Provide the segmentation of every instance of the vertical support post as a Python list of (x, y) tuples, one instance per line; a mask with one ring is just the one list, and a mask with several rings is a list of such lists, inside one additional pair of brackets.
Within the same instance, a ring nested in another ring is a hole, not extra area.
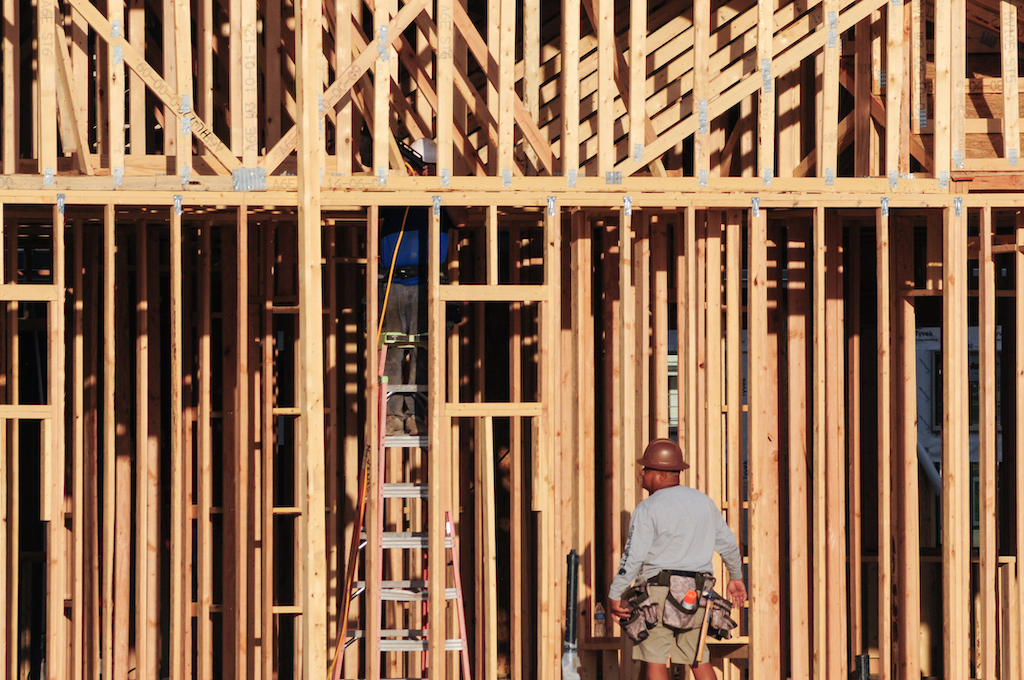
[[(55, 4), (51, 2), (37, 2), (38, 50), (37, 54), (38, 64), (37, 110), (38, 116), (36, 131), (38, 135), (38, 174), (55, 174), (57, 167), (57, 102), (56, 33)], [(5, 108), (5, 114), (11, 109), (18, 107), (13, 98)], [(123, 120), (123, 96), (120, 103)]]
[(373, 164), (378, 183), (384, 184), (389, 173), (389, 149), (391, 142), (390, 115), (390, 86), (395, 73), (393, 66), (397, 58), (397, 53), (391, 46), (387, 28), (391, 16), (397, 12), (392, 11), (397, 0), (381, 0), (375, 4), (373, 19), (373, 37), (376, 41), (378, 56), (374, 62), (373, 137)]
[[(628, 103), (629, 125), (627, 155), (634, 158), (642, 156), (646, 140), (646, 99), (647, 95), (646, 80), (646, 69), (647, 51), (646, 42), (648, 27), (648, 0), (631, 0), (629, 4), (630, 8), (629, 39), (629, 80)], [(701, 1), (710, 6), (710, 0), (699, 0), (695, 5), (694, 12), (696, 21)], [(697, 79), (694, 83), (694, 99), (696, 99), (696, 89)], [(706, 63), (695, 59), (695, 65)], [(696, 23), (699, 31), (700, 23)]]
[(979, 361), (979, 523), (980, 535), (979, 564), (980, 621), (979, 650), (981, 678), (996, 678), (997, 600), (997, 575), (998, 561), (996, 525), (997, 420), (996, 401), (997, 384), (996, 365), (996, 282), (992, 246), (993, 229), (992, 208), (988, 206), (981, 209), (980, 229), (979, 276), (979, 314), (978, 333)]
[(1003, 106), (1003, 156), (1008, 159), (1011, 166), (1017, 166), (1020, 149), (1019, 99), (1018, 73), (1019, 67), (1018, 28), (1018, 13), (1017, 6), (1009, 0), (1000, 0), (1000, 30)]
[(776, 531), (779, 524), (778, 507), (778, 445), (768, 433), (774, 429), (768, 418), (770, 394), (768, 356), (768, 335), (769, 329), (767, 283), (767, 210), (760, 210), (758, 215), (751, 215), (750, 240), (748, 316), (749, 392), (748, 436), (751, 581), (750, 622), (751, 634), (751, 666), (756, 678), (778, 678), (781, 674), (779, 651), (781, 644), (777, 603), (781, 598), (778, 567), (779, 553)]
[(838, 148), (839, 96), (839, 73), (842, 38), (838, 28), (839, 0), (823, 0), (823, 9), (827, 36), (823, 56), (822, 95), (822, 109), (819, 127), (822, 146), (819, 152), (818, 176), (826, 178), (826, 182), (835, 177), (837, 168)]
[(169, 659), (171, 680), (184, 680), (186, 676), (186, 639), (191, 626), (190, 604), (191, 600), (191, 575), (185, 572), (186, 531), (191, 525), (190, 513), (186, 513), (186, 490), (184, 448), (184, 429), (182, 384), (183, 374), (182, 226), (180, 213), (172, 206), (170, 217), (170, 408), (171, 433), (170, 442), (171, 466), (171, 552), (170, 577), (170, 652)]
[[(66, 579), (64, 502), (65, 496), (65, 458), (66, 448), (65, 425), (66, 370), (65, 357), (65, 236), (63, 207), (54, 206), (52, 213), (53, 229), (52, 243), (53, 269), (53, 284), (58, 296), (47, 304), (49, 321), (48, 338), (49, 351), (48, 386), (48, 402), (51, 408), (49, 427), (51, 448), (42, 455), (50, 457), (50, 470), (48, 495), (51, 503), (47, 533), (47, 622), (46, 653), (48, 677), (52, 680), (65, 677), (67, 672), (66, 651), (69, 647), (66, 635), (64, 604)], [(4, 240), (0, 237), (0, 255)]]
[(16, 0), (3, 0), (3, 13), (2, 48), (0, 54), (3, 78), (2, 100), (5, 112), (6, 124), (0, 127), (0, 152), (2, 152), (2, 174), (14, 174), (18, 172), (18, 161), (20, 157), (20, 107), (15, 104), (20, 83), (21, 25), (19, 16), (21, 3)]
[[(234, 42), (231, 49), (240, 48), (240, 54), (238, 59), (239, 71), (240, 84), (232, 89), (232, 93), (239, 91), (241, 100), (241, 147), (242, 167), (247, 168), (256, 168), (259, 149), (258, 84), (259, 75), (258, 62), (258, 39), (256, 3), (242, 1), (237, 5), (240, 15), (240, 40)], [(348, 15), (339, 16), (339, 21), (348, 26)], [(335, 52), (349, 54), (348, 49), (337, 49)]]
[[(125, 156), (125, 85), (126, 68), (118, 45), (111, 44), (107, 48), (108, 65), (107, 86), (109, 111), (108, 126), (108, 144), (109, 166), (113, 175), (115, 188), (119, 185), (124, 172)], [(124, 24), (124, 3), (119, 1), (108, 3), (107, 14), (115, 33), (120, 34), (111, 37), (123, 37), (125, 29)], [(40, 5), (48, 4), (42, 1)]]
[(580, 8), (580, 0), (562, 0), (562, 50), (561, 86), (562, 90), (562, 114), (561, 155), (562, 173), (572, 184), (579, 171), (579, 119), (580, 115), (579, 98), (580, 93), (579, 70)]
[[(213, 680), (213, 626), (212, 615), (213, 593), (213, 536), (212, 532), (213, 474), (211, 348), (212, 336), (212, 293), (209, 286), (200, 285), (195, 288), (199, 298), (197, 347), (198, 363), (198, 434), (196, 438), (197, 454), (197, 520), (197, 620), (196, 625), (197, 675), (199, 680)], [(200, 226), (199, 281), (212, 281), (212, 222), (208, 219)]]
[(454, 18), (454, 0), (437, 0), (437, 27), (439, 48), (437, 52), (437, 116), (436, 120), (437, 152), (437, 172), (443, 184), (446, 177), (453, 175), (454, 151), (453, 147), (454, 115), (454, 78), (455, 68), (454, 59), (455, 41)]
[(757, 47), (757, 68), (761, 72), (762, 86), (760, 93), (758, 123), (757, 166), (764, 183), (769, 183), (774, 174), (775, 160), (775, 80), (772, 72), (774, 11), (775, 0), (759, 0), (758, 5)]
[[(159, 618), (158, 609), (152, 609), (150, 594), (159, 583), (154, 583), (157, 565), (150, 551), (151, 542), (155, 545), (159, 539), (149, 521), (150, 504), (157, 504), (159, 495), (150, 495), (150, 478), (159, 476), (159, 467), (152, 468), (149, 455), (150, 441), (150, 334), (149, 325), (150, 287), (149, 230), (145, 220), (140, 220), (136, 225), (137, 298), (135, 352), (136, 357), (135, 424), (137, 435), (135, 439), (136, 483), (136, 593), (135, 598), (136, 664), (147, 676), (152, 677), (158, 673), (156, 635)], [(140, 128), (131, 128), (137, 133)]]
[(101, 497), (104, 505), (103, 522), (103, 601), (109, 604), (102, 613), (102, 642), (103, 672), (105, 677), (112, 677), (115, 670), (114, 619), (116, 606), (114, 589), (116, 497), (115, 468), (116, 415), (114, 393), (115, 367), (115, 348), (114, 344), (115, 322), (115, 211), (113, 205), (107, 204), (104, 209), (103, 252), (103, 328), (101, 336), (103, 340), (103, 396), (102, 400), (103, 416), (103, 487)]
[(970, 616), (965, 588), (970, 582), (969, 448), (967, 411), (963, 406), (968, 401), (967, 284), (962, 275), (967, 259), (966, 210), (947, 208), (944, 213), (943, 247), (942, 348), (943, 388), (942, 473), (943, 480), (942, 519), (944, 674), (946, 678), (969, 677)]
[(444, 335), (440, 330), (444, 328), (444, 306), (440, 292), (440, 215), (430, 211), (428, 230), (428, 261), (427, 265), (428, 295), (428, 433), (429, 448), (427, 480), (431, 490), (427, 513), (428, 527), (428, 620), (431, 630), (428, 640), (427, 662), (431, 678), (446, 678), (445, 630), (445, 584), (446, 566), (445, 543), (446, 480), (449, 476), (450, 457), (442, 444), (441, 428), (446, 426), (445, 407), (446, 398), (444, 378)]
[[(635, 409), (635, 302), (632, 281), (632, 251), (633, 247), (632, 226), (633, 216), (628, 204), (619, 209), (618, 259), (619, 287), (619, 367), (620, 385), (618, 395), (619, 443), (617, 454), (619, 483), (618, 488), (621, 495), (621, 507), (624, 515), (633, 509), (637, 503), (635, 486), (631, 481), (635, 477), (634, 462), (636, 458)], [(631, 673), (631, 665), (626, 663), (620, 666), (620, 680), (629, 680)], [(621, 522), (617, 513), (613, 517), (612, 522)], [(624, 534), (628, 531), (628, 523), (621, 528)], [(603, 2), (600, 11), (604, 11)]]
[[(183, 93), (177, 114), (179, 118), (166, 121), (175, 129), (167, 136), (175, 135), (177, 139), (176, 151), (177, 155), (176, 169), (182, 184), (187, 184), (192, 170), (192, 142), (190, 128), (190, 123), (196, 104), (192, 97), (193, 88), (192, 75), (193, 71), (192, 56), (192, 24), (189, 0), (174, 0), (174, 43), (175, 69), (178, 93)], [(268, 49), (268, 53), (278, 51)], [(267, 80), (274, 81), (275, 77)]]
[(813, 254), (812, 299), (813, 307), (813, 396), (812, 476), (813, 484), (812, 509), (812, 562), (813, 566), (812, 587), (813, 634), (812, 677), (820, 680), (828, 677), (828, 635), (826, 545), (826, 490), (827, 468), (826, 464), (827, 436), (826, 417), (827, 387), (826, 322), (827, 256), (825, 209), (820, 206), (815, 208), (812, 240)]
[(499, 17), (492, 17), (491, 21), (496, 18), (500, 19), (497, 28), (498, 33), (497, 114), (498, 131), (497, 144), (497, 164), (493, 171), (499, 176), (504, 176), (506, 172), (511, 173), (515, 164), (514, 153), (514, 125), (515, 73), (516, 60), (515, 55), (516, 27), (516, 0), (500, 0)]
[(952, 83), (950, 120), (954, 170), (963, 170), (966, 156), (966, 130), (967, 64), (967, 0), (950, 0), (949, 5), (951, 33), (950, 37), (951, 67), (950, 75)]
[[(741, 490), (742, 460), (742, 397), (741, 386), (743, 363), (741, 332), (742, 319), (741, 298), (743, 213), (736, 209), (731, 209), (727, 211), (726, 236), (726, 378), (727, 428), (726, 493), (728, 504), (726, 519), (741, 546), (745, 545), (741, 532), (741, 519), (743, 515), (743, 506)], [(677, 385), (683, 384), (677, 380)]]
[(892, 523), (891, 508), (892, 486), (891, 482), (892, 468), (890, 453), (893, 449), (892, 432), (892, 320), (892, 303), (890, 233), (889, 212), (878, 208), (875, 217), (876, 240), (877, 360), (877, 379), (878, 415), (877, 430), (878, 460), (877, 467), (878, 489), (878, 598), (879, 680), (890, 680), (892, 668), (892, 543), (891, 539)]
[(906, 147), (902, 133), (907, 124), (904, 94), (905, 55), (904, 24), (904, 9), (902, 3), (889, 2), (887, 13), (888, 47), (886, 58), (886, 142), (885, 169), (889, 179), (890, 187), (894, 187), (904, 169), (901, 162), (902, 156)]
[[(83, 235), (82, 220), (75, 220), (72, 225), (73, 316), (72, 374), (70, 383), (72, 387), (72, 522), (72, 604), (71, 679), (85, 680), (85, 550), (86, 545), (85, 524), (85, 472), (84, 343), (84, 314)], [(0, 427), (0, 448), (4, 441), (3, 427)], [(0, 669), (4, 668), (2, 662), (4, 655), (0, 654)], [(0, 513), (5, 509), (0, 499)], [(0, 564), (6, 564), (0, 555)], [(2, 210), (0, 210), (0, 223), (2, 223)], [(5, 481), (0, 477), (0, 486)], [(0, 244), (0, 254), (4, 250)], [(3, 624), (0, 620), (0, 630)]]
[[(322, 246), (320, 192), (320, 164), (299, 163), (298, 175), (299, 354), (301, 362), (299, 401), (302, 439), (300, 468), (305, 476), (298, 481), (305, 489), (302, 499), (303, 520), (300, 539), (304, 547), (302, 637), (304, 674), (306, 678), (323, 677), (327, 672), (326, 587), (326, 555), (324, 479), (325, 463), (323, 344)], [(297, 53), (298, 157), (303, 158), (321, 158), (323, 151), (319, 102), (323, 87), (321, 69), (322, 3), (314, 0), (301, 0), (297, 5)], [(375, 157), (376, 164), (387, 158), (385, 149), (384, 155)], [(379, 120), (388, 121), (386, 110)]]
[[(668, 325), (669, 316), (668, 293), (668, 236), (666, 220), (667, 215), (662, 214), (652, 219), (650, 228), (651, 256), (651, 267), (653, 274), (653, 319), (652, 338), (653, 342), (652, 385), (649, 397), (652, 401), (653, 413), (651, 428), (652, 438), (667, 438), (669, 433), (669, 412), (668, 349)], [(589, 276), (589, 269), (582, 272), (575, 268), (571, 268), (575, 276)]]
[[(809, 614), (810, 574), (808, 498), (808, 480), (812, 479), (807, 468), (810, 448), (809, 417), (807, 406), (810, 362), (808, 323), (811, 316), (811, 273), (812, 253), (811, 230), (807, 220), (791, 221), (788, 227), (787, 287), (788, 325), (788, 411), (789, 543), (788, 547), (790, 587), (789, 592), (791, 630), (790, 659), (792, 677), (810, 677), (810, 627)], [(730, 365), (730, 375), (736, 370)]]
[(948, 180), (953, 152), (950, 121), (952, 98), (952, 57), (950, 49), (951, 34), (952, 30), (951, 26), (950, 5), (941, 3), (935, 6), (934, 31), (934, 49), (935, 73), (934, 77), (933, 156), (935, 166), (934, 174), (941, 181)]
[[(132, 156), (146, 155), (147, 149), (146, 110), (146, 87), (139, 75), (134, 70), (128, 69), (128, 84), (130, 100), (128, 124), (129, 136), (129, 151)], [(143, 0), (130, 0), (128, 24), (128, 36), (131, 46), (141, 54), (145, 54), (145, 4)], [(78, 148), (79, 153), (87, 153), (87, 148)], [(86, 136), (82, 142), (88, 141)]]
[(615, 93), (614, 70), (615, 49), (614, 14), (614, 2), (610, 0), (597, 0), (597, 70), (598, 74), (597, 97), (597, 172), (600, 177), (613, 170), (615, 160), (614, 137), (614, 124), (615, 114), (614, 103)]

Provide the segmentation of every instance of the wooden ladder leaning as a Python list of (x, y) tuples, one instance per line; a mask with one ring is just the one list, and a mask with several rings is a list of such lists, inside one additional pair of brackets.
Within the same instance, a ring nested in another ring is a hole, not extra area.
[[(386, 377), (381, 375), (378, 405), (378, 444), (375, 452), (368, 447), (361, 464), (360, 497), (357, 509), (358, 530), (354, 531), (343, 593), (350, 593), (341, 618), (339, 638), (332, 665), (331, 680), (340, 680), (342, 676), (342, 655), (345, 649), (360, 640), (364, 640), (366, 677), (370, 680), (394, 680), (385, 675), (381, 658), (383, 653), (422, 654), (419, 669), (408, 656), (404, 666), (410, 679), (417, 676), (417, 671), (431, 678), (426, 660), (430, 628), (446, 632), (445, 620), (431, 626), (425, 614), (429, 580), (426, 569), (427, 533), (421, 530), (385, 531), (385, 501), (398, 502), (404, 507), (390, 518), (397, 523), (405, 521), (423, 523), (429, 498), (429, 485), (404, 478), (415, 466), (402, 464), (401, 450), (427, 452), (429, 439), (424, 435), (384, 435), (387, 399), (394, 395), (426, 392), (426, 385), (389, 385)], [(471, 680), (471, 675), (457, 539), (450, 512), (445, 512), (445, 548), (452, 587), (445, 587), (445, 600), (455, 600), (460, 636), (445, 639), (445, 650), (461, 652), (463, 680)], [(425, 337), (386, 333), (383, 338), (378, 365), (382, 374), (388, 349), (402, 349), (425, 345)], [(364, 630), (348, 630), (350, 604), (360, 597), (365, 597)], [(368, 568), (364, 580), (357, 580), (360, 554)], [(389, 603), (392, 628), (384, 628), (385, 603)], [(376, 483), (371, 483), (370, 458), (376, 454)], [(385, 550), (389, 554), (387, 580), (382, 578), (385, 568)], [(376, 511), (366, 513), (372, 492)], [(448, 574), (434, 582), (449, 583)], [(393, 472), (389, 482), (386, 472)], [(389, 459), (398, 464), (388, 465)]]

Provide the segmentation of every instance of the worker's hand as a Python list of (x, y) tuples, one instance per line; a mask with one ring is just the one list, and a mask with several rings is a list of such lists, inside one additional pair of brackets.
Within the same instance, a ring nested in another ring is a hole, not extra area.
[(632, 607), (627, 601), (610, 599), (609, 602), (610, 614), (617, 620), (622, 620), (627, 618), (631, 615)]
[(728, 583), (726, 591), (728, 596), (731, 601), (737, 608), (741, 608), (747, 597), (747, 591), (744, 583), (742, 579), (733, 579)]

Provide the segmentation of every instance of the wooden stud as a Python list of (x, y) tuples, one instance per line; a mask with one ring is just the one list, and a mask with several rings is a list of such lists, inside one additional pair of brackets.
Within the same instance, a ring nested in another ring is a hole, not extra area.
[(177, 80), (176, 84), (178, 93), (187, 93), (189, 101), (181, 100), (178, 113), (180, 120), (176, 122), (165, 118), (165, 126), (170, 125), (172, 131), (167, 134), (176, 138), (176, 161), (175, 168), (182, 184), (186, 184), (192, 172), (192, 144), (191, 135), (186, 127), (192, 125), (197, 102), (192, 100), (193, 85), (191, 25), (190, 3), (183, 0), (174, 0), (174, 67)]
[(979, 297), (978, 345), (979, 357), (979, 442), (978, 446), (979, 468), (979, 552), (980, 634), (978, 638), (979, 678), (996, 678), (997, 613), (1000, 608), (996, 598), (998, 585), (997, 574), (998, 567), (996, 489), (997, 438), (996, 383), (996, 277), (992, 249), (994, 227), (991, 207), (981, 209), (978, 295)]
[(879, 680), (891, 678), (892, 662), (892, 621), (889, 614), (892, 610), (892, 547), (891, 534), (892, 528), (891, 505), (892, 489), (890, 452), (893, 448), (892, 439), (892, 371), (891, 367), (893, 342), (891, 330), (893, 291), (891, 280), (890, 220), (888, 211), (877, 209), (875, 222), (876, 236), (877, 345), (878, 441), (878, 546), (879, 563), (878, 570), (878, 610)]
[[(427, 615), (432, 631), (428, 638), (427, 663), (432, 677), (445, 678), (446, 660), (444, 637), (445, 606), (444, 593), (446, 567), (445, 547), (445, 505), (442, 489), (450, 464), (450, 457), (442, 446), (441, 430), (445, 422), (445, 398), (443, 364), (444, 342), (443, 333), (428, 332), (428, 433), (429, 449), (427, 479), (433, 491), (427, 514), (428, 555), (427, 566), (429, 576)], [(430, 210), (428, 230), (428, 329), (439, 329), (443, 327), (444, 309), (439, 293), (440, 283), (440, 217)], [(444, 16), (439, 9), (439, 18)]]
[[(213, 620), (211, 607), (213, 603), (213, 530), (212, 517), (213, 495), (213, 474), (211, 345), (212, 341), (212, 293), (208, 285), (198, 285), (196, 291), (198, 295), (198, 331), (197, 335), (198, 375), (198, 420), (196, 489), (197, 493), (197, 544), (196, 559), (198, 563), (197, 584), (197, 615), (196, 627), (197, 673), (199, 680), (213, 680)], [(212, 226), (209, 220), (200, 226), (199, 282), (212, 281)]]
[[(146, 113), (145, 109), (146, 99), (146, 89), (140, 77), (133, 71), (128, 72), (129, 108), (128, 127), (130, 138), (130, 153), (134, 156), (146, 154), (147, 148)], [(141, 0), (130, 0), (128, 14), (128, 36), (130, 44), (139, 52), (145, 53), (145, 3)]]
[[(85, 412), (84, 389), (85, 376), (84, 365), (84, 266), (83, 247), (84, 231), (81, 220), (74, 220), (72, 224), (72, 283), (73, 295), (71, 361), (71, 380), (72, 426), (71, 430), (72, 480), (72, 586), (71, 677), (75, 680), (85, 680), (85, 549), (86, 545), (85, 526)], [(5, 438), (0, 427), (0, 447)], [(0, 512), (6, 510), (0, 502)], [(0, 486), (5, 481), (0, 477)]]
[(597, 5), (598, 14), (596, 31), (598, 39), (598, 86), (597, 115), (598, 135), (597, 173), (600, 177), (612, 170), (615, 164), (613, 128), (614, 94), (613, 66), (614, 58), (614, 6), (610, 0), (598, 0)]
[(819, 153), (818, 176), (826, 178), (826, 182), (837, 177), (838, 147), (838, 137), (836, 133), (839, 121), (839, 77), (842, 37), (838, 32), (839, 0), (823, 0), (822, 7), (825, 20), (825, 29), (828, 33), (823, 55), (823, 71), (821, 91), (822, 103), (822, 111), (820, 125), (820, 138), (823, 143)]
[(579, 138), (580, 102), (579, 62), (580, 24), (581, 17), (579, 0), (562, 0), (562, 55), (561, 84), (562, 94), (561, 171), (571, 186), (579, 171)]
[(138, 641), (136, 645), (136, 665), (150, 675), (158, 673), (158, 662), (155, 634), (159, 619), (158, 610), (151, 610), (151, 591), (160, 585), (153, 583), (153, 570), (157, 565), (150, 550), (151, 542), (155, 546), (158, 540), (149, 519), (149, 507), (159, 495), (151, 496), (151, 474), (154, 479), (159, 475), (159, 467), (151, 468), (150, 451), (151, 398), (149, 317), (150, 313), (150, 253), (156, 250), (150, 248), (148, 226), (144, 220), (136, 223), (137, 294), (135, 352), (136, 360), (135, 427), (137, 434), (135, 444), (135, 485), (137, 490), (135, 514), (136, 518), (135, 545), (136, 561), (135, 628)]
[(791, 638), (790, 645), (790, 660), (792, 677), (810, 677), (810, 578), (811, 566), (807, 539), (810, 526), (808, 514), (808, 482), (813, 479), (807, 465), (811, 448), (807, 402), (809, 363), (808, 321), (812, 310), (811, 298), (812, 294), (811, 276), (812, 250), (811, 233), (806, 220), (793, 221), (788, 226), (788, 268), (787, 303), (789, 311), (788, 326), (788, 361), (789, 371), (787, 389), (789, 398), (788, 447), (789, 540), (788, 550), (790, 583), (789, 588)]
[(57, 291), (57, 299), (47, 304), (47, 314), (49, 318), (48, 341), (49, 359), (47, 397), (51, 412), (47, 426), (52, 447), (45, 455), (51, 458), (48, 495), (51, 503), (47, 536), (47, 637), (46, 641), (48, 674), (51, 679), (59, 678), (67, 673), (66, 651), (69, 646), (66, 637), (64, 603), (66, 596), (65, 514), (65, 455), (66, 451), (65, 422), (65, 378), (66, 374), (65, 299), (65, 228), (63, 207), (54, 206), (52, 231), (53, 283)]
[(498, 39), (491, 45), (497, 48), (497, 94), (496, 107), (498, 127), (497, 165), (493, 167), (495, 176), (504, 177), (506, 172), (510, 173), (515, 162), (513, 155), (515, 111), (513, 101), (515, 97), (515, 82), (516, 4), (515, 0), (500, 0), (498, 22), (488, 24), (498, 31)]
[(10, 175), (18, 172), (18, 161), (20, 157), (20, 107), (14, 104), (17, 100), (20, 82), (21, 61), (20, 12), (21, 3), (16, 0), (3, 0), (3, 16), (5, 20), (3, 25), (1, 58), (2, 58), (3, 87), (2, 100), (4, 107), (4, 112), (9, 124), (2, 126), (0, 145), (2, 145), (2, 162), (3, 174)]
[[(966, 138), (966, 104), (967, 94), (966, 89), (967, 75), (967, 0), (951, 0), (949, 6), (951, 30), (949, 48), (950, 52), (951, 108), (949, 113), (950, 119), (950, 130), (954, 170), (963, 170), (967, 153)], [(939, 44), (936, 40), (936, 49), (939, 50)]]
[[(919, 534), (919, 510), (917, 436), (916, 315), (914, 299), (908, 295), (914, 283), (912, 253), (912, 222), (906, 217), (896, 219), (895, 228), (890, 228), (890, 245), (894, 272), (891, 288), (894, 300), (892, 310), (898, 319), (893, 325), (893, 383), (895, 387), (893, 424), (895, 432), (901, 435), (894, 442), (898, 458), (895, 465), (896, 475), (897, 531), (896, 538), (896, 571), (892, 578), (900, 584), (895, 605), (902, 630), (919, 630), (921, 620), (921, 552)], [(897, 648), (897, 677), (919, 677), (921, 673), (920, 641), (912, 636), (900, 636)]]
[[(667, 438), (669, 434), (668, 327), (669, 323), (668, 284), (668, 227), (665, 214), (652, 217), (650, 234), (651, 266), (653, 274), (652, 299), (652, 343), (652, 385), (649, 397), (652, 404), (651, 438)], [(580, 272), (580, 269), (570, 267), (571, 271)]]
[(904, 39), (905, 31), (903, 6), (890, 3), (888, 7), (887, 21), (888, 33), (886, 60), (886, 133), (885, 170), (891, 187), (895, 186), (901, 174), (901, 159), (903, 148), (901, 132), (906, 116), (904, 93), (905, 50)]
[(773, 13), (775, 1), (766, 2), (758, 2), (757, 45), (757, 67), (762, 83), (759, 99), (758, 123), (757, 165), (761, 179), (768, 183), (775, 173), (775, 112), (774, 69), (781, 69), (781, 65), (773, 65)]
[(1018, 31), (1018, 14), (1016, 5), (1008, 0), (1000, 0), (1000, 42), (1002, 62), (1003, 124), (1003, 157), (1009, 159), (1011, 166), (1016, 164), (1020, 151), (1019, 98), (1018, 75), (1019, 64)]
[(454, 56), (455, 33), (454, 28), (454, 0), (437, 0), (437, 27), (439, 48), (437, 52), (437, 123), (436, 127), (437, 143), (437, 171), (443, 182), (445, 177), (453, 174), (453, 126), (446, 123), (454, 119), (454, 94), (453, 90), (455, 69)]
[(57, 167), (57, 150), (58, 138), (56, 97), (51, 94), (57, 91), (57, 45), (55, 7), (51, 2), (39, 2), (37, 6), (38, 48), (37, 52), (39, 97), (37, 107), (38, 119), (35, 126), (38, 163), (37, 174), (55, 174)]
[(102, 497), (105, 505), (102, 534), (103, 556), (103, 601), (111, 604), (103, 613), (101, 638), (104, 677), (111, 677), (115, 669), (114, 618), (116, 605), (114, 579), (115, 551), (115, 521), (116, 495), (115, 466), (116, 418), (114, 389), (116, 358), (114, 342), (115, 320), (115, 242), (116, 230), (114, 205), (108, 204), (104, 211), (103, 250), (103, 398), (103, 419), (102, 423), (103, 445)]
[[(629, 84), (628, 97), (629, 129), (627, 153), (642, 157), (644, 147), (646, 143), (646, 131), (644, 123), (648, 120), (646, 110), (646, 98), (647, 54), (646, 41), (648, 30), (648, 0), (632, 0), (629, 4), (630, 10), (629, 35)], [(694, 10), (696, 14), (700, 5), (699, 1)], [(697, 96), (695, 83), (694, 101)], [(709, 2), (704, 9), (709, 10)]]
[[(108, 387), (113, 393), (114, 415), (113, 430), (116, 434), (111, 452), (114, 457), (114, 496), (104, 500), (108, 512), (112, 510), (114, 517), (114, 565), (130, 564), (132, 550), (131, 541), (132, 453), (129, 432), (131, 426), (130, 415), (131, 403), (129, 386), (131, 381), (128, 362), (120, 361), (113, 368), (113, 384)], [(123, 347), (125, 352), (132, 352), (129, 334), (128, 248), (117, 248), (116, 238), (112, 238), (108, 247), (114, 261), (115, 273), (106, 282), (114, 288), (105, 291), (105, 295), (112, 293), (111, 310), (114, 322), (113, 332), (104, 336), (105, 344), (115, 346), (111, 352), (111, 360), (116, 354), (116, 350)], [(114, 570), (112, 607), (114, 656), (113, 661), (114, 673), (119, 677), (126, 677), (129, 671), (131, 604), (131, 570), (124, 568)], [(111, 236), (116, 232), (115, 210), (111, 204), (108, 219)]]
[(777, 442), (768, 432), (774, 428), (768, 419), (770, 389), (767, 380), (768, 369), (767, 262), (767, 211), (760, 211), (759, 215), (750, 215), (750, 260), (748, 280), (748, 354), (750, 358), (748, 373), (749, 389), (748, 442), (749, 458), (750, 550), (751, 564), (750, 593), (751, 659), (752, 668), (756, 668), (758, 677), (774, 678), (780, 676), (778, 649), (781, 645), (777, 608), (772, 604), (779, 601), (778, 545), (772, 539), (773, 528), (778, 526), (778, 491)]
[(943, 312), (942, 337), (943, 401), (942, 460), (943, 495), (942, 504), (944, 671), (950, 677), (968, 675), (969, 626), (970, 618), (966, 599), (962, 595), (962, 590), (970, 581), (970, 554), (964, 547), (970, 545), (969, 489), (970, 479), (967, 411), (960, 406), (967, 402), (967, 286), (960, 274), (967, 258), (966, 247), (967, 235), (965, 211), (950, 209), (945, 210), (943, 234)]
[[(854, 98), (859, 103), (870, 101), (872, 96), (871, 87), (873, 82), (871, 52), (871, 19), (865, 19), (855, 27), (855, 53)], [(862, 177), (876, 174), (878, 168), (872, 167), (872, 163), (877, 157), (873, 150), (872, 142), (875, 136), (869, 106), (856, 106), (853, 110), (855, 134), (854, 165), (855, 176)]]
[(187, 490), (184, 431), (183, 364), (182, 344), (183, 340), (182, 241), (181, 214), (172, 207), (170, 217), (170, 417), (171, 494), (170, 593), (170, 655), (169, 660), (171, 680), (185, 679), (187, 636), (191, 626), (191, 616), (188, 605), (191, 601), (191, 574), (184, 569), (186, 558), (186, 531), (191, 532), (191, 520), (187, 505)]
[(944, 112), (952, 113), (952, 99), (953, 77), (950, 46), (952, 29), (950, 24), (951, 18), (948, 5), (937, 6), (934, 19), (935, 71), (933, 90), (934, 110), (938, 115), (934, 115), (933, 136), (933, 156), (935, 164), (934, 175), (941, 181), (948, 178), (952, 167), (953, 139), (951, 135), (950, 119)]
[(826, 480), (827, 476), (826, 453), (827, 442), (826, 409), (827, 393), (826, 373), (827, 367), (826, 344), (826, 238), (825, 207), (817, 207), (814, 212), (813, 233), (811, 242), (813, 250), (812, 298), (814, 334), (812, 368), (813, 389), (812, 472), (813, 487), (811, 524), (812, 528), (812, 562), (815, 566), (812, 577), (812, 627), (813, 633), (812, 678), (828, 678), (828, 636), (826, 538)]
[(741, 532), (741, 518), (743, 514), (743, 505), (741, 493), (742, 463), (742, 436), (741, 367), (742, 363), (741, 336), (742, 311), (741, 304), (742, 248), (742, 213), (735, 209), (726, 211), (726, 325), (725, 329), (726, 351), (726, 402), (728, 409), (726, 416), (726, 496), (729, 505), (726, 514), (727, 523), (735, 535), (740, 546), (746, 545)]
[[(123, 179), (125, 160), (125, 97), (126, 85), (125, 78), (127, 73), (124, 62), (123, 51), (119, 51), (116, 45), (111, 44), (107, 52), (108, 57), (106, 86), (108, 95), (108, 149), (110, 169), (114, 176), (114, 186), (119, 184), (119, 173)], [(124, 22), (124, 3), (114, 2), (108, 5), (107, 17), (111, 24), (114, 38), (119, 38), (123, 41), (125, 29)]]

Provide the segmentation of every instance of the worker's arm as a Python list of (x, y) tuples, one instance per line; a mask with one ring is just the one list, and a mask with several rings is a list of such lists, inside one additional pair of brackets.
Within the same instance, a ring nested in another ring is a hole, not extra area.
[(717, 507), (712, 500), (711, 502), (714, 506), (715, 526), (715, 551), (719, 553), (728, 569), (731, 580), (743, 579), (742, 564), (742, 556), (734, 534)]
[(654, 538), (654, 524), (648, 513), (647, 509), (642, 502), (634, 511), (631, 520), (629, 533), (617, 573), (610, 587), (609, 594), (609, 601), (622, 600), (623, 592), (637, 579)]
[(728, 596), (731, 601), (737, 608), (741, 608), (747, 597), (747, 593), (743, 579), (732, 579), (728, 584), (726, 590)]

